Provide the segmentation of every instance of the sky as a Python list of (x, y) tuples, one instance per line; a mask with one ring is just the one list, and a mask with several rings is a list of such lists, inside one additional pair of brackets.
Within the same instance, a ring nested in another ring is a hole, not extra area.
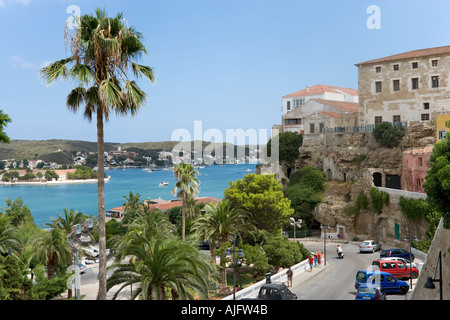
[[(104, 128), (105, 142), (140, 142), (178, 140), (172, 136), (181, 130), (192, 138), (205, 138), (209, 129), (218, 132), (215, 139), (234, 140), (226, 135), (240, 130), (258, 133), (258, 143), (265, 143), (273, 125), (281, 123), (281, 97), (313, 85), (322, 84), (358, 89), (358, 72), (356, 63), (412, 50), (450, 45), (450, 0), (347, 0), (343, 1), (329, 0), (315, 1), (293, 0), (107, 0), (0, 0), (0, 109), (13, 120), (4, 130), (10, 139), (37, 140), (60, 139), (96, 141), (96, 124), (83, 118), (82, 114), (69, 111), (65, 106), (66, 97), (75, 84), (62, 79), (49, 87), (41, 81), (39, 74), (40, 68), (69, 55), (64, 39), (65, 22), (74, 14), (92, 14), (96, 8), (104, 8), (111, 17), (121, 11), (129, 24), (143, 34), (145, 46), (150, 54), (138, 62), (152, 67), (156, 77), (155, 85), (143, 80), (138, 83), (148, 95), (148, 100), (136, 116), (112, 116)], [(379, 11), (369, 10), (374, 4)]]

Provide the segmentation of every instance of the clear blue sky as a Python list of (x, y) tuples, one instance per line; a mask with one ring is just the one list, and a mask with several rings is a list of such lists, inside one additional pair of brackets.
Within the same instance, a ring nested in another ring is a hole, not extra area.
[[(66, 9), (71, 5), (78, 5), (82, 14), (93, 13), (96, 7), (105, 8), (110, 16), (122, 11), (127, 21), (143, 34), (145, 43), (150, 55), (140, 62), (154, 67), (157, 81), (156, 85), (140, 82), (150, 99), (136, 117), (113, 117), (105, 126), (105, 142), (137, 142), (170, 140), (173, 130), (183, 128), (194, 134), (194, 121), (202, 121), (204, 130), (219, 129), (225, 137), (226, 129), (270, 129), (274, 123), (281, 123), (281, 97), (304, 88), (308, 85), (324, 84), (355, 88), (359, 87), (356, 63), (411, 50), (450, 45), (450, 1), (446, 0), (384, 0), (309, 1), (297, 0), (131, 0), (126, 1), (64, 0), (0, 0), (0, 110), (12, 117), (12, 122), (5, 130), (10, 138), (31, 140), (64, 139), (96, 141), (96, 125), (84, 119), (80, 113), (74, 114), (66, 109), (65, 99), (74, 84), (62, 81), (50, 87), (43, 85), (38, 77), (40, 66), (65, 57), (64, 26), (70, 15)], [(378, 5), (381, 11), (381, 29), (368, 30), (366, 20), (371, 16), (366, 11), (370, 5)]]

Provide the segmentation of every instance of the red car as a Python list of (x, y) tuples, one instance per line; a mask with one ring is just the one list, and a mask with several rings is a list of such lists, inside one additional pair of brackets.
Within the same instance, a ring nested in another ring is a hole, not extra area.
[(374, 260), (372, 265), (378, 266), (380, 271), (386, 272), (392, 274), (396, 278), (409, 278), (412, 276), (413, 280), (419, 276), (419, 272), (417, 268), (413, 267), (412, 266), (412, 270), (402, 262), (395, 260)]

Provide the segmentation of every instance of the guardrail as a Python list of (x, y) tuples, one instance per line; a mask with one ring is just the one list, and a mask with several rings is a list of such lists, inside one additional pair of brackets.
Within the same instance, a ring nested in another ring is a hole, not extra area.
[[(236, 301), (244, 298), (256, 298), (259, 292), (259, 289), (266, 283), (265, 279), (235, 293)], [(307, 259), (291, 267), (294, 275), (300, 274), (307, 270), (309, 267), (308, 259)], [(284, 269), (279, 272), (271, 276), (271, 280), (273, 283), (286, 282), (287, 280), (286, 269)], [(222, 299), (223, 300), (233, 300), (233, 294), (232, 294)]]

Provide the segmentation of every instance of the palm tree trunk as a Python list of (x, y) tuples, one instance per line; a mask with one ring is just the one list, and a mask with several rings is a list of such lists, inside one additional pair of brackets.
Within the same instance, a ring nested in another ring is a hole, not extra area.
[(184, 197), (183, 201), (182, 210), (182, 240), (185, 240), (185, 227), (186, 211), (186, 200)]
[(97, 149), (98, 157), (97, 161), (98, 175), (98, 211), (99, 233), (99, 273), (98, 275), (99, 281), (98, 300), (106, 300), (106, 295), (107, 291), (106, 286), (106, 243), (105, 220), (105, 210), (104, 187), (104, 163), (103, 159), (104, 149), (103, 117), (103, 108), (99, 107), (97, 111)]

